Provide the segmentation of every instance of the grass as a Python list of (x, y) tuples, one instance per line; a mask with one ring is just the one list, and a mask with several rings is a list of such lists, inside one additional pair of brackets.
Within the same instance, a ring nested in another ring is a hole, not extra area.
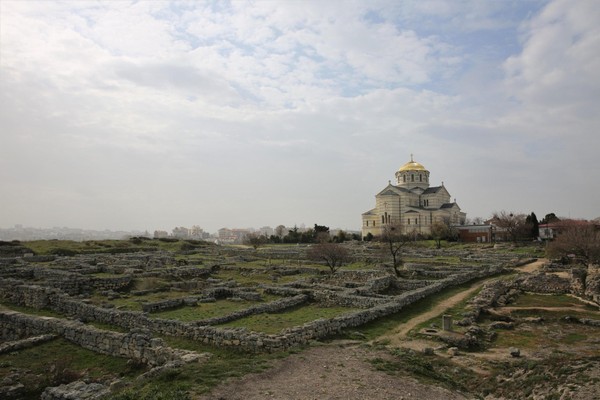
[(583, 306), (589, 309), (590, 311), (597, 310), (597, 308), (589, 305), (573, 297), (565, 295), (554, 295), (532, 294), (521, 294), (510, 306), (519, 307), (566, 307)]
[[(184, 306), (176, 309), (167, 310), (150, 314), (151, 318), (173, 319), (185, 322), (195, 321), (229, 314), (233, 312), (247, 308), (258, 303), (254, 301), (242, 300), (236, 301), (225, 299), (210, 303), (202, 303), (197, 306), (189, 307)], [(277, 296), (267, 295), (263, 295), (263, 299), (266, 301), (272, 301), (277, 299)]]
[(45, 309), (37, 309), (30, 307), (25, 307), (7, 303), (0, 303), (0, 309), (2, 308), (26, 314), (45, 317), (64, 318), (66, 317), (61, 314)]
[(118, 298), (112, 300), (108, 300), (104, 297), (99, 295), (95, 295), (90, 298), (93, 304), (109, 303), (122, 310), (137, 311), (142, 311), (142, 303), (150, 303), (164, 300), (181, 298), (189, 296), (185, 292), (171, 291), (166, 291), (162, 292), (151, 293), (141, 296), (130, 296)]
[(180, 240), (166, 241), (157, 239), (143, 240), (131, 239), (133, 240), (94, 240), (86, 241), (56, 240), (39, 240), (23, 242), (24, 245), (32, 250), (38, 255), (61, 254), (70, 255), (84, 253), (97, 253), (128, 252), (161, 250), (175, 252), (179, 252), (183, 250), (200, 249), (210, 245), (207, 243), (196, 241)]
[(310, 274), (302, 274), (278, 276), (276, 280), (273, 279), (273, 273), (264, 269), (248, 268), (248, 271), (230, 270), (222, 270), (211, 276), (212, 278), (221, 279), (225, 281), (230, 280), (234, 280), (239, 284), (243, 286), (255, 286), (261, 284), (273, 284), (275, 283), (280, 284), (292, 282), (311, 276)]
[[(429, 320), (419, 324), (411, 332), (418, 332), (422, 329), (430, 327), (433, 323), (441, 326), (442, 315), (450, 315), (454, 321), (459, 320), (463, 318), (463, 314), (466, 310), (469, 301), (478, 294), (481, 289), (480, 288), (474, 292), (464, 299), (455, 305), (447, 309), (438, 315), (434, 317)], [(453, 330), (460, 331), (459, 327), (454, 326)]]
[(19, 398), (28, 399), (37, 399), (46, 386), (56, 386), (63, 383), (68, 383), (79, 379), (86, 378), (93, 381), (98, 380), (103, 381), (109, 379), (118, 378), (129, 380), (143, 372), (140, 366), (131, 363), (126, 359), (99, 354), (82, 348), (63, 339), (56, 339), (36, 346), (11, 353), (0, 355), (0, 381), (17, 370), (19, 374), (19, 382), (25, 385), (25, 393)]
[(266, 313), (253, 315), (237, 320), (226, 323), (218, 326), (225, 327), (245, 327), (249, 330), (273, 334), (279, 332), (283, 329), (301, 325), (308, 322), (321, 318), (332, 318), (345, 313), (355, 311), (355, 309), (344, 307), (321, 307), (315, 304), (308, 304), (310, 305), (301, 306), (290, 309), (280, 313)]
[[(354, 331), (364, 335), (365, 340), (372, 340), (385, 334), (399, 325), (399, 324), (404, 323), (421, 314), (429, 311), (437, 304), (469, 288), (473, 283), (483, 281), (489, 278), (482, 278), (482, 279), (449, 288), (420, 300), (406, 307), (399, 312), (368, 323), (359, 327), (353, 328), (347, 331), (343, 337), (350, 338), (354, 338)], [(434, 320), (439, 323), (438, 317)]]
[[(214, 348), (189, 339), (164, 336), (162, 337), (169, 346), (182, 349), (195, 351), (201, 353), (210, 352), (211, 356), (206, 362), (187, 364), (180, 369), (179, 373), (165, 377), (159, 377), (151, 382), (142, 384), (147, 387), (157, 386), (166, 393), (173, 387), (185, 388), (190, 394), (195, 395), (205, 393), (217, 385), (230, 378), (239, 377), (251, 373), (257, 373), (268, 369), (271, 365), (271, 361), (289, 356), (290, 352), (285, 352), (258, 354), (244, 352), (226, 348)], [(162, 397), (167, 400), (172, 397)]]
[(446, 359), (434, 356), (425, 356), (417, 353), (411, 350), (400, 348), (390, 349), (392, 359), (377, 358), (370, 360), (371, 364), (378, 370), (393, 374), (399, 371), (403, 372), (408, 372), (420, 380), (429, 383), (441, 384), (452, 389), (465, 391), (466, 387), (463, 382), (466, 380), (472, 380), (475, 374), (450, 362)]

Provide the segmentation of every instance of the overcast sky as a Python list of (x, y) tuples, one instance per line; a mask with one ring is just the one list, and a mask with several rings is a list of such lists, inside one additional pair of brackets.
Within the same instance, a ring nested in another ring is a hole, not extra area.
[(494, 211), (535, 212), (541, 219), (546, 213), (591, 219), (600, 216), (600, 8), (596, 0), (522, 1), (254, 1), (250, 2), (68, 1), (0, 1), (0, 228), (20, 224), (37, 227), (65, 226), (92, 229), (162, 229), (198, 225), (211, 232), (223, 227), (253, 227), (320, 223), (335, 228), (360, 229), (362, 213), (374, 207), (376, 195), (411, 154), (430, 171), (431, 185), (444, 184), (468, 217), (489, 217)]

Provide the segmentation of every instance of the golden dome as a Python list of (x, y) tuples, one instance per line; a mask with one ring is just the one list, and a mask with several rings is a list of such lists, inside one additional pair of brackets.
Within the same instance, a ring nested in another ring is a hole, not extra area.
[(399, 172), (410, 171), (426, 171), (426, 168), (421, 164), (413, 160), (412, 154), (411, 156), (411, 161), (408, 162), (399, 168)]

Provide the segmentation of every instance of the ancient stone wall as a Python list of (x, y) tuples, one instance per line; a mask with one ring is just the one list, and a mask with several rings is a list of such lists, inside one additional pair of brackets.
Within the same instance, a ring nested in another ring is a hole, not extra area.
[(194, 323), (197, 325), (216, 325), (243, 318), (251, 315), (263, 313), (271, 313), (280, 312), (286, 309), (298, 306), (307, 303), (310, 298), (308, 295), (301, 294), (295, 296), (276, 300), (268, 303), (257, 305), (225, 315), (197, 321)]
[[(298, 297), (282, 301), (278, 305), (302, 304), (308, 298), (325, 302), (330, 301), (337, 306), (347, 304), (353, 308), (371, 302), (370, 308), (344, 314), (334, 318), (317, 320), (297, 327), (287, 329), (276, 335), (272, 335), (249, 331), (243, 328), (229, 329), (170, 320), (148, 318), (146, 314), (141, 312), (130, 312), (104, 308), (82, 302), (63, 293), (59, 289), (27, 285), (10, 286), (7, 291), (8, 283), (0, 284), (3, 296), (15, 304), (37, 308), (48, 308), (63, 314), (76, 317), (84, 321), (95, 321), (118, 326), (128, 329), (140, 327), (159, 334), (184, 337), (217, 346), (229, 346), (251, 351), (277, 351), (336, 333), (346, 328), (358, 326), (398, 311), (413, 302), (451, 286), (464, 283), (470, 280), (500, 272), (502, 266), (490, 266), (456, 274), (433, 282), (427, 286), (408, 291), (398, 296), (366, 297), (351, 294), (352, 289), (335, 292), (324, 290), (297, 289), (289, 287), (269, 287), (264, 291)], [(24, 324), (23, 329), (32, 329), (29, 335), (36, 334), (39, 324)], [(72, 330), (71, 338), (75, 341), (80, 339), (80, 328)], [(217, 296), (232, 289), (220, 288), (213, 295)], [(49, 333), (59, 329), (52, 325)]]
[(135, 329), (127, 333), (121, 333), (103, 330), (88, 326), (78, 321), (61, 319), (49, 317), (38, 317), (11, 311), (0, 311), (0, 334), (4, 337), (13, 338), (17, 335), (24, 337), (52, 333), (60, 336), (82, 347), (99, 353), (128, 358), (152, 366), (162, 365), (168, 362), (179, 361), (185, 356), (193, 355), (195, 353), (171, 348), (165, 345), (162, 339), (154, 338), (145, 330)]

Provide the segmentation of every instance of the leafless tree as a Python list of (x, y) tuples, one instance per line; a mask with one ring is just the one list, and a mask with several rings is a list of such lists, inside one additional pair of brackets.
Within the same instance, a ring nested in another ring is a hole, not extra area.
[(260, 246), (262, 246), (268, 242), (268, 239), (263, 235), (261, 235), (257, 233), (251, 233), (247, 235), (246, 236), (243, 243), (246, 245), (252, 246), (256, 251)]
[(402, 253), (403, 249), (410, 240), (409, 236), (402, 233), (401, 226), (398, 224), (388, 224), (383, 228), (383, 232), (380, 239), (384, 244), (392, 259), (392, 265), (397, 276), (400, 276), (400, 270), (404, 264), (404, 261), (402, 257)]
[(435, 221), (431, 226), (431, 235), (435, 242), (438, 249), (441, 248), (441, 241), (450, 237), (451, 231), (449, 224), (444, 221)]
[(526, 221), (527, 217), (525, 214), (519, 213), (520, 214), (504, 211), (499, 212), (495, 212), (492, 217), (493, 222), (499, 227), (504, 229), (510, 237), (512, 241), (516, 243), (518, 239), (521, 239), (530, 236), (531, 228), (531, 224)]
[(280, 225), (275, 228), (275, 235), (282, 239), (283, 235), (284, 237), (286, 232), (286, 228), (284, 225)]
[(307, 257), (312, 260), (317, 261), (324, 261), (329, 268), (332, 275), (341, 267), (346, 263), (350, 261), (350, 257), (346, 248), (341, 245), (334, 243), (319, 243), (311, 246), (307, 252)]
[(548, 244), (547, 252), (550, 257), (564, 257), (572, 254), (581, 262), (587, 265), (600, 263), (600, 230), (595, 224), (584, 221), (568, 220), (562, 220), (557, 227), (558, 233), (556, 238)]
[(484, 222), (483, 218), (479, 217), (472, 217), (474, 218), (467, 219), (466, 225), (480, 225), (484, 224)]

